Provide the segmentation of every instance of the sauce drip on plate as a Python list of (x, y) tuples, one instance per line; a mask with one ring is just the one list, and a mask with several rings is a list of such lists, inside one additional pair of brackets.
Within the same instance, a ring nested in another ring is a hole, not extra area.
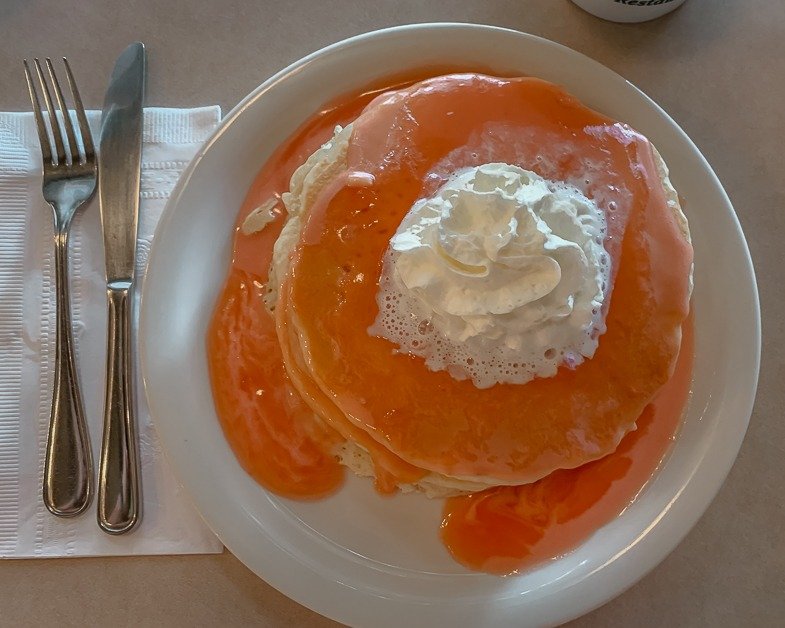
[(475, 494), (451, 498), (446, 501), (441, 529), (442, 540), (456, 560), (472, 569), (502, 575), (514, 573), (543, 560), (565, 554), (596, 530), (616, 517), (632, 502), (655, 472), (675, 437), (690, 391), (694, 342), (691, 315), (685, 324), (681, 350), (673, 376), (662, 388), (653, 402), (647, 406), (637, 423), (637, 429), (624, 438), (615, 452), (601, 459), (574, 469), (558, 470), (533, 484), (494, 488)]

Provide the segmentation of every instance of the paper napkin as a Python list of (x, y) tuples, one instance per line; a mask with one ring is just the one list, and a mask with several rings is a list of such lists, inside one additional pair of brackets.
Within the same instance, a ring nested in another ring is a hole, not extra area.
[[(52, 212), (41, 195), (41, 157), (33, 113), (0, 113), (0, 557), (33, 557), (202, 553), (221, 552), (222, 546), (201, 519), (167, 466), (145, 401), (141, 381), (137, 372), (137, 415), (142, 474), (142, 520), (135, 530), (123, 536), (110, 536), (98, 529), (94, 498), (89, 510), (74, 519), (61, 519), (49, 514), (42, 502), (41, 489), (53, 380), (55, 314), (54, 305), (53, 229)], [(102, 428), (106, 339), (106, 307), (103, 242), (97, 196), (79, 211), (72, 226), (70, 251), (72, 312), (78, 366), (96, 470), (98, 466)], [(220, 110), (217, 106), (192, 109), (145, 109), (137, 261), (137, 286), (141, 283), (154, 231), (167, 199), (185, 166), (219, 122)], [(92, 111), (87, 113), (97, 145), (100, 112)]]

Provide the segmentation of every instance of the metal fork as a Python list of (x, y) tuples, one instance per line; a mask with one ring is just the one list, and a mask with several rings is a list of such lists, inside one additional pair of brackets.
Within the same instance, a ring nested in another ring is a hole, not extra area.
[(46, 58), (46, 65), (61, 117), (54, 110), (49, 87), (38, 59), (33, 60), (48, 115), (44, 116), (27, 59), (23, 64), (39, 137), (43, 164), (43, 197), (52, 208), (54, 220), (56, 306), (56, 344), (54, 385), (43, 484), (43, 499), (46, 506), (54, 515), (66, 517), (77, 515), (86, 509), (92, 497), (93, 477), (92, 457), (75, 360), (70, 307), (68, 257), (69, 231), (75, 213), (94, 193), (97, 177), (97, 163), (93, 143), (81, 99), (68, 62), (63, 58), (67, 80), (73, 98), (83, 149), (81, 155), (77, 144), (75, 130), (50, 58)]

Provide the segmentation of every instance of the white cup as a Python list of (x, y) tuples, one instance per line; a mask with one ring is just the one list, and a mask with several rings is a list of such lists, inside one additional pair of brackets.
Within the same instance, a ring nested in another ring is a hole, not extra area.
[(675, 9), (686, 1), (684, 0), (571, 0), (577, 5), (588, 12), (603, 19), (618, 22), (641, 22), (657, 18)]

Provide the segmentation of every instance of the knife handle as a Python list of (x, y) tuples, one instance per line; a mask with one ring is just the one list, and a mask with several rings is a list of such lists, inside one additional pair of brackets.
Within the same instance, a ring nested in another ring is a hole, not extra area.
[(93, 474), (91, 448), (84, 413), (75, 361), (70, 308), (68, 265), (68, 226), (55, 231), (56, 349), (53, 394), (45, 462), (43, 489), (43, 500), (48, 510), (55, 515), (65, 517), (78, 515), (86, 509), (92, 496)]
[(130, 313), (130, 282), (120, 282), (110, 282), (107, 287), (108, 308), (107, 364), (104, 415), (104, 427), (100, 462), (97, 513), (99, 526), (106, 532), (115, 535), (129, 532), (139, 520), (139, 467), (137, 451), (136, 427), (131, 370)]

